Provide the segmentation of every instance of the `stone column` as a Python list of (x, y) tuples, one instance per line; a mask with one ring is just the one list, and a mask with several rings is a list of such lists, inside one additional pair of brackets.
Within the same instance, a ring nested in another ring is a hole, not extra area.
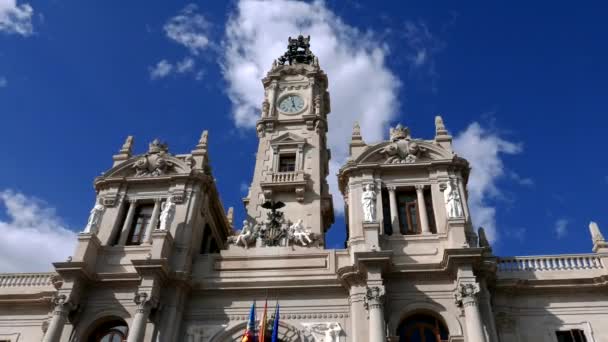
[(390, 211), (391, 222), (393, 231), (393, 234), (400, 234), (400, 228), (398, 218), (398, 213), (396, 196), (395, 192), (397, 187), (393, 186), (388, 186), (390, 187), (387, 187), (389, 193)]
[(60, 295), (53, 299), (55, 306), (53, 311), (53, 315), (44, 337), (43, 342), (59, 342), (61, 337), (62, 332), (67, 319), (67, 316), (72, 307), (71, 303), (67, 302), (67, 297), (64, 295)]
[(129, 207), (126, 218), (123, 225), (118, 245), (122, 246), (126, 245), (132, 223), (135, 213), (136, 205), (136, 201), (134, 200), (129, 200)]
[(151, 243), (151, 239), (152, 231), (154, 230), (158, 223), (160, 212), (161, 203), (161, 199), (157, 198), (154, 205), (151, 218), (149, 223), (147, 227), (146, 228), (144, 238), (144, 243), (150, 244)]
[(468, 220), (470, 220), (468, 204), (468, 196), (466, 196), (466, 192), (464, 188), (463, 182), (461, 179), (457, 179), (458, 187), (460, 192), (462, 205), (465, 217)]
[(421, 233), (426, 235), (431, 233), (429, 226), (428, 216), (426, 208), (426, 203), (424, 197), (424, 185), (416, 185), (415, 187), (416, 189), (418, 206), (420, 219), (421, 229)]
[(479, 309), (477, 295), (480, 291), (479, 285), (476, 283), (467, 283), (465, 284), (460, 284), (456, 296), (463, 308), (465, 317), (467, 338), (467, 342), (486, 342), (483, 330), (483, 326)]
[(383, 305), (384, 295), (384, 288), (377, 286), (367, 287), (366, 300), (366, 305), (369, 312), (369, 342), (386, 342), (386, 337), (385, 333), (386, 329), (384, 319)]
[(151, 308), (151, 300), (148, 294), (143, 292), (139, 292), (135, 294), (134, 301), (137, 305), (136, 311), (132, 321), (131, 327), (129, 327), (129, 332), (127, 342), (143, 342), (144, 337), (147, 323)]

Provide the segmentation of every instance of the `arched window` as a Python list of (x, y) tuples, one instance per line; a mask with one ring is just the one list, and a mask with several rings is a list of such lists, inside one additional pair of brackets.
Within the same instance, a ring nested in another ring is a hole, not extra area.
[(448, 330), (442, 321), (433, 316), (426, 314), (415, 314), (408, 317), (402, 321), (397, 330), (400, 342), (447, 342), (449, 337)]
[(91, 335), (89, 341), (100, 342), (123, 342), (127, 341), (128, 329), (127, 325), (124, 321), (120, 320), (113, 320), (104, 323), (99, 326)]

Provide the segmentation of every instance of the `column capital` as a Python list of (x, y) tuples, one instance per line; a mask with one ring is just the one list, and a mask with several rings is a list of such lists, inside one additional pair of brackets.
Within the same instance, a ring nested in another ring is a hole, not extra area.
[(148, 313), (150, 309), (155, 306), (156, 302), (148, 293), (144, 292), (135, 292), (133, 301), (137, 305), (136, 312), (137, 313), (144, 313), (148, 311)]
[(130, 204), (135, 204), (137, 201), (138, 200), (133, 198), (129, 198), (127, 199)]
[(367, 310), (382, 308), (384, 302), (385, 292), (384, 287), (378, 286), (367, 287), (365, 298), (365, 305)]
[(456, 303), (463, 306), (469, 306), (477, 304), (477, 296), (480, 292), (480, 288), (479, 283), (475, 282), (469, 282), (467, 283), (463, 283), (459, 284), (455, 294)]
[(425, 187), (425, 185), (421, 184), (416, 184), (415, 187), (416, 190), (419, 191), (423, 191)]
[(75, 308), (75, 305), (68, 299), (66, 295), (62, 294), (61, 295), (57, 295), (53, 297), (52, 301), (54, 305), (53, 314), (54, 315), (68, 316), (66, 315)]
[(398, 188), (394, 185), (390, 185), (386, 186), (386, 187), (389, 192), (393, 192), (397, 190), (395, 189)]

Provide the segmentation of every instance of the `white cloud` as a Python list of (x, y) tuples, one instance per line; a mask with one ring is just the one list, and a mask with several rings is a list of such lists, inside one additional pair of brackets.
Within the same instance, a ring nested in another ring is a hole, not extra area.
[(11, 34), (18, 34), (24, 36), (28, 36), (33, 34), (32, 17), (34, 12), (32, 6), (26, 3), (19, 5), (17, 4), (16, 0), (0, 0), (0, 32), (2, 31)]
[(150, 76), (152, 80), (160, 79), (166, 77), (172, 72), (174, 68), (172, 64), (166, 60), (162, 59), (164, 60), (159, 61), (155, 66), (150, 68)]
[(179, 73), (185, 73), (193, 71), (195, 64), (193, 58), (187, 57), (180, 61), (178, 62), (176, 66), (176, 71)]
[(197, 55), (205, 50), (209, 46), (210, 42), (208, 35), (210, 25), (203, 15), (197, 13), (198, 7), (194, 4), (190, 4), (181, 10), (179, 14), (173, 17), (165, 24), (164, 29), (167, 36), (174, 41), (188, 48), (191, 54)]
[(436, 91), (436, 83), (438, 76), (435, 64), (435, 55), (442, 51), (445, 47), (445, 43), (430, 31), (427, 25), (422, 21), (415, 22), (406, 20), (403, 32), (408, 49), (406, 57), (410, 63), (410, 70), (413, 71), (426, 73), (431, 79), (433, 91)]
[(6, 78), (4, 77), (0, 77), (0, 88), (3, 88), (7, 86), (8, 84), (8, 82)]
[(40, 200), (11, 190), (0, 191), (0, 202), (4, 207), (7, 221), (0, 221), (0, 272), (25, 272), (48, 271), (52, 269), (51, 262), (64, 260), (75, 251), (76, 233), (67, 229), (61, 219), (56, 215), (55, 210)]
[(503, 154), (516, 154), (522, 151), (521, 144), (510, 142), (502, 138), (495, 132), (488, 131), (480, 126), (476, 121), (468, 126), (466, 130), (457, 135), (453, 142), (455, 151), (461, 156), (468, 160), (472, 168), (468, 184), (469, 204), (474, 225), (485, 227), (489, 241), (495, 241), (498, 236), (496, 225), (496, 208), (490, 203), (493, 198), (500, 197), (501, 192), (497, 185), (497, 181), (505, 175), (505, 167), (501, 158)]
[(173, 62), (163, 59), (154, 66), (150, 68), (150, 77), (154, 80), (165, 78), (172, 74), (193, 74), (195, 80), (200, 81), (204, 75), (204, 70), (196, 70), (196, 63), (194, 57), (197, 57), (211, 46), (209, 38), (209, 32), (210, 24), (201, 13), (197, 13), (198, 7), (194, 4), (189, 4), (176, 15), (168, 20), (164, 27), (165, 35), (171, 40), (187, 48), (189, 55), (183, 58), (181, 61)]
[(226, 38), (224, 44), (223, 73), (228, 85), (228, 93), (233, 105), (233, 119), (238, 128), (253, 128), (259, 115), (259, 108), (263, 99), (264, 91), (260, 80), (265, 76), (273, 61), (285, 52), (288, 36), (296, 36), (300, 33), (311, 36), (311, 50), (319, 59), (321, 67), (328, 75), (332, 112), (329, 116), (329, 129), (328, 144), (332, 151), (329, 180), (337, 212), (343, 212), (343, 206), (337, 187), (335, 175), (340, 165), (344, 163), (348, 154), (348, 144), (354, 121), (359, 121), (366, 142), (382, 140), (388, 122), (396, 116), (400, 106), (396, 97), (400, 82), (386, 65), (388, 48), (377, 39), (371, 31), (363, 32), (345, 23), (325, 6), (322, 1), (308, 2), (288, 0), (257, 1), (251, 0), (240, 0), (235, 12), (230, 15), (226, 28)]
[(570, 221), (564, 218), (561, 218), (556, 221), (555, 226), (555, 233), (558, 239), (564, 237), (567, 233), (567, 229)]

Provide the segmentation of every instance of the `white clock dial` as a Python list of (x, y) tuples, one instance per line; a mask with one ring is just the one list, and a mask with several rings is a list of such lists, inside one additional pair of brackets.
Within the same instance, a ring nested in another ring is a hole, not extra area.
[(289, 95), (280, 100), (279, 107), (279, 108), (282, 112), (287, 113), (296, 113), (303, 109), (304, 105), (304, 101), (300, 96), (296, 95)]

